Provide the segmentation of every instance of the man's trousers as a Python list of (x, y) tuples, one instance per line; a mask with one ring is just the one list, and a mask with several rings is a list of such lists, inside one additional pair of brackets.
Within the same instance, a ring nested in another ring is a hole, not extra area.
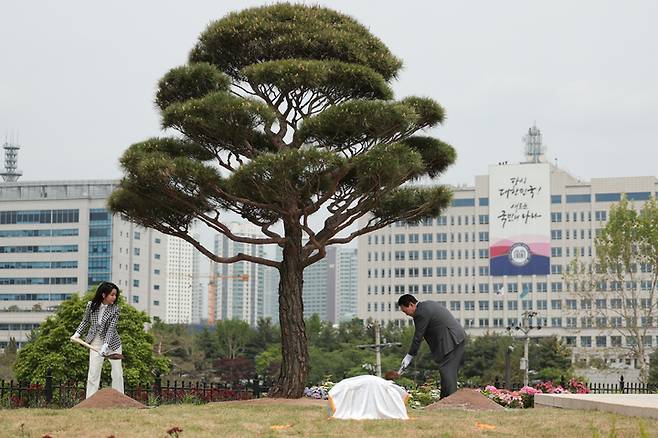
[(442, 399), (457, 391), (457, 378), (459, 369), (461, 365), (464, 354), (466, 340), (464, 340), (459, 344), (440, 361), (438, 362), (440, 377), (440, 382), (441, 386), (440, 391), (440, 398)]

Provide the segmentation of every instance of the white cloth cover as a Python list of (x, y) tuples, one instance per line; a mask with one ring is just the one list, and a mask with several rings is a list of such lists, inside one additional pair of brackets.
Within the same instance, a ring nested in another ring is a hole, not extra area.
[(331, 412), (333, 418), (358, 420), (369, 419), (408, 419), (406, 405), (407, 393), (405, 389), (392, 382), (376, 376), (368, 375), (363, 375), (342, 380), (331, 389), (328, 396)]

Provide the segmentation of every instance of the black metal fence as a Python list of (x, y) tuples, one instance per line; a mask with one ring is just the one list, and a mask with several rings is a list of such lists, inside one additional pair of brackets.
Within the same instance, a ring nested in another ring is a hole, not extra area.
[[(623, 374), (621, 375), (618, 382), (614, 383), (601, 383), (589, 382), (581, 384), (591, 393), (598, 394), (606, 394), (610, 393), (623, 394), (652, 394), (658, 392), (658, 386), (634, 382), (625, 382)], [(493, 384), (497, 388), (503, 388), (516, 391), (522, 388), (524, 384), (517, 382), (511, 384), (509, 388), (505, 388), (505, 384), (497, 376)], [(553, 382), (554, 386), (561, 386), (562, 388), (571, 390), (571, 382), (563, 377), (559, 381)]]
[[(153, 385), (132, 387), (125, 388), (125, 394), (138, 401), (148, 406), (155, 406), (163, 404), (188, 403), (200, 404), (210, 402), (253, 399), (258, 398), (269, 389), (268, 385), (257, 377), (245, 382), (230, 384), (169, 380), (163, 381), (157, 375)], [(54, 382), (50, 371), (45, 378), (45, 384), (8, 381), (0, 380), (0, 408), (41, 407), (66, 408), (72, 407), (84, 400), (86, 393), (86, 382)]]

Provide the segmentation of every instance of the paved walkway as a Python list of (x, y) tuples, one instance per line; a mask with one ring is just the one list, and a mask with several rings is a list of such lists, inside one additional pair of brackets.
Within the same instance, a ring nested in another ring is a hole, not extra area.
[(646, 417), (658, 419), (658, 394), (535, 394), (535, 407), (552, 407), (570, 409), (597, 410), (601, 411), (612, 412), (624, 415)]

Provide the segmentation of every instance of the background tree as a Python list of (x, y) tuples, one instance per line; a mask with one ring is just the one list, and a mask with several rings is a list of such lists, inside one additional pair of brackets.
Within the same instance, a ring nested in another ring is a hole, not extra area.
[(648, 386), (654, 391), (658, 391), (658, 348), (650, 355), (650, 364), (647, 382)]
[[(76, 294), (59, 306), (55, 314), (51, 316), (36, 329), (27, 344), (20, 349), (14, 368), (14, 372), (19, 381), (39, 382), (43, 383), (48, 369), (52, 368), (54, 380), (85, 382), (88, 370), (89, 350), (70, 341), (70, 336), (74, 333), (82, 319), (87, 302), (93, 298), (93, 291), (81, 298)], [(122, 343), (123, 351), (126, 357), (123, 362), (124, 380), (128, 386), (152, 384), (154, 377), (153, 372), (167, 373), (170, 361), (163, 357), (157, 357), (153, 350), (153, 336), (144, 330), (144, 324), (151, 321), (147, 315), (128, 304), (120, 296), (119, 303), (121, 313), (117, 327)], [(105, 360), (102, 376), (103, 383), (108, 385), (110, 378), (110, 362)]]
[[(566, 381), (573, 375), (573, 371), (571, 361), (571, 348), (556, 336), (541, 337), (535, 342), (530, 342), (529, 355), (530, 368), (535, 371), (534, 377), (539, 380), (544, 381), (550, 380), (555, 381), (560, 381), (563, 376)], [(519, 352), (522, 352), (522, 346), (519, 342)]]
[[(637, 366), (640, 370), (640, 379), (646, 382), (648, 374), (648, 357), (651, 350), (650, 338), (647, 334), (655, 324), (658, 307), (656, 300), (656, 289), (658, 277), (658, 208), (655, 198), (646, 201), (639, 211), (624, 196), (619, 203), (611, 207), (609, 220), (595, 239), (596, 254), (592, 261), (575, 259), (569, 264), (564, 276), (569, 290), (571, 290), (587, 303), (581, 313), (586, 318), (590, 318), (589, 324), (604, 331), (614, 330), (627, 339), (618, 348), (629, 352), (636, 360)], [(606, 299), (609, 303), (604, 307), (596, 306), (596, 299)]]
[(200, 336), (193, 326), (178, 324), (166, 324), (158, 319), (152, 325), (149, 332), (154, 338), (153, 352), (159, 357), (165, 357), (171, 362), (171, 372), (179, 377), (186, 376), (194, 378), (200, 377), (205, 367), (204, 359), (205, 355), (199, 344), (198, 340)]
[(238, 320), (221, 320), (216, 322), (215, 333), (215, 339), (217, 343), (217, 352), (220, 357), (226, 359), (234, 359), (244, 355), (250, 343), (254, 340), (256, 333), (253, 329), (247, 322)]
[(16, 359), (17, 353), (17, 345), (16, 341), (14, 337), (10, 337), (9, 341), (7, 345), (4, 349), (4, 352), (0, 353), (0, 379), (5, 380), (14, 380), (15, 378), (12, 369)]
[[(156, 138), (132, 145), (120, 159), (125, 175), (110, 201), (111, 209), (144, 226), (187, 240), (206, 256), (218, 263), (247, 261), (275, 267), (279, 272), (279, 316), (282, 332), (282, 359), (280, 377), (271, 395), (286, 397), (301, 397), (308, 372), (309, 359), (303, 315), (302, 290), (304, 268), (324, 258), (326, 245), (349, 243), (358, 236), (383, 228), (397, 221), (414, 222), (437, 215), (449, 203), (450, 193), (445, 187), (406, 184), (424, 178), (426, 183), (441, 174), (456, 158), (451, 146), (428, 136), (414, 136), (418, 131), (438, 125), (445, 117), (441, 106), (429, 98), (409, 97), (395, 101), (389, 84), (402, 66), (384, 44), (354, 19), (326, 8), (281, 3), (232, 13), (208, 26), (189, 55), (189, 64), (169, 71), (160, 82), (155, 100), (161, 111), (162, 127), (179, 132), (176, 137)], [(281, 246), (283, 258), (277, 261), (241, 253), (221, 258), (188, 233), (193, 219), (239, 243)], [(232, 212), (261, 228), (263, 238), (248, 238), (233, 234), (223, 221), (225, 212)]]

